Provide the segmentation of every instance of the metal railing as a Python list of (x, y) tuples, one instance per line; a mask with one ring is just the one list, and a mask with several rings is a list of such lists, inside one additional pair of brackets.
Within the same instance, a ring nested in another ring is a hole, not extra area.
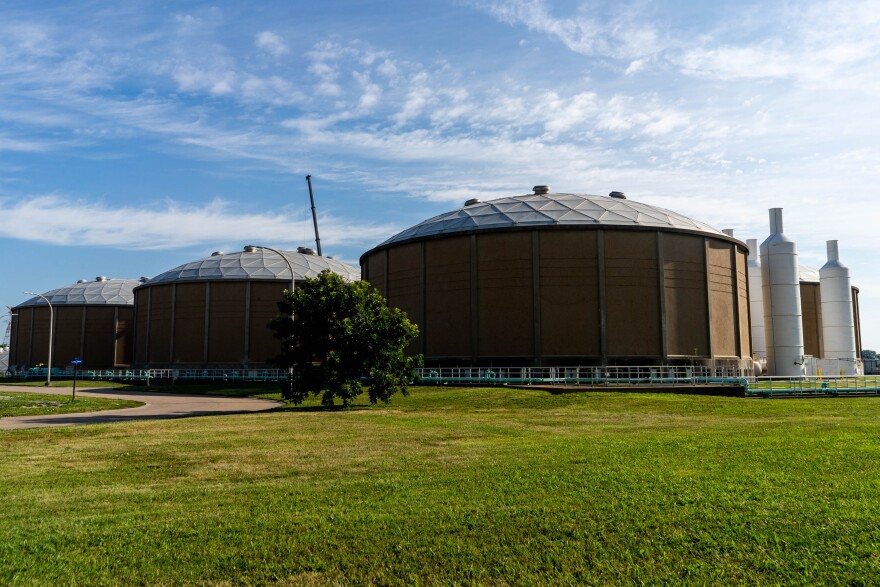
[(823, 377), (819, 376), (806, 376), (798, 378), (778, 377), (761, 377), (746, 379), (745, 391), (747, 396), (768, 397), (802, 396), (817, 395), (871, 395), (880, 394), (880, 376)]
[[(116, 369), (112, 370), (79, 370), (76, 378), (86, 380), (145, 381), (155, 380), (176, 381), (221, 381), (225, 382), (244, 381), (276, 381), (286, 379), (288, 374), (288, 370), (276, 369)], [(25, 379), (36, 378), (46, 378), (46, 368), (32, 368), (25, 371), (15, 373), (11, 376)], [(73, 377), (73, 371), (53, 368), (52, 377), (61, 379)]]
[(538, 384), (600, 386), (623, 385), (702, 385), (711, 384), (742, 385), (743, 379), (752, 375), (751, 369), (741, 365), (729, 364), (709, 366), (624, 366), (529, 367), (424, 367), (417, 370), (421, 382), (431, 384), (465, 384), (498, 385), (510, 384), (533, 385)]
[(638, 366), (596, 367), (494, 367), (482, 368), (470, 367), (436, 368), (426, 367), (418, 370), (421, 382), (427, 384), (496, 385), (557, 385), (593, 387), (638, 386), (662, 387), (667, 386), (703, 386), (710, 385), (740, 387), (747, 397), (784, 397), (854, 395), (880, 395), (880, 376), (847, 376), (841, 377), (805, 376), (796, 378), (784, 377), (754, 377), (752, 371), (743, 365), (716, 365), (712, 366)]

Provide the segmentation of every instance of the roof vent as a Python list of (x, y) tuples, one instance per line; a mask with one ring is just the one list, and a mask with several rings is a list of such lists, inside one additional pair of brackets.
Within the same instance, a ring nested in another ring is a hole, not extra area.
[(308, 247), (301, 246), (297, 248), (297, 252), (301, 254), (308, 255), (316, 255), (316, 250)]
[(473, 199), (468, 199), (464, 204), (465, 207), (471, 206), (477, 204), (482, 203), (480, 199), (478, 198), (471, 198)]
[(103, 276), (99, 276), (95, 278), (96, 283), (97, 282), (103, 282), (107, 281), (107, 277)]
[(77, 281), (77, 285), (78, 284), (88, 283), (88, 280), (84, 279), (81, 279)]
[(139, 278), (139, 282), (142, 283), (146, 283), (150, 278), (146, 276), (142, 276)]
[(223, 251), (215, 251), (211, 253), (212, 258), (214, 256), (220, 256), (224, 254)]
[(533, 191), (535, 195), (539, 195), (548, 194), (550, 193), (550, 186), (546, 185), (537, 185), (533, 187)]
[(624, 192), (617, 191), (614, 191), (610, 192), (609, 197), (617, 199), (627, 199), (627, 198)]
[(252, 245), (248, 245), (244, 247), (243, 251), (246, 253), (252, 253), (257, 252), (258, 248), (258, 247)]

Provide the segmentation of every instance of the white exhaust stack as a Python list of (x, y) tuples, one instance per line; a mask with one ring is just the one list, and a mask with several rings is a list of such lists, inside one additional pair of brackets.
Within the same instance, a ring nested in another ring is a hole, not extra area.
[(770, 212), (770, 236), (761, 244), (760, 251), (767, 363), (769, 375), (798, 377), (803, 374), (804, 348), (800, 293), (796, 244), (783, 233), (782, 208), (772, 208)]
[(748, 239), (749, 254), (748, 259), (748, 271), (751, 323), (752, 350), (759, 361), (766, 361), (766, 346), (764, 322), (764, 311), (762, 286), (761, 265), (759, 258), (759, 250), (757, 239)]
[(854, 369), (857, 357), (852, 301), (850, 269), (839, 261), (838, 240), (828, 240), (827, 245), (827, 262), (820, 270), (820, 287), (824, 348), (824, 358), (834, 358), (852, 361)]

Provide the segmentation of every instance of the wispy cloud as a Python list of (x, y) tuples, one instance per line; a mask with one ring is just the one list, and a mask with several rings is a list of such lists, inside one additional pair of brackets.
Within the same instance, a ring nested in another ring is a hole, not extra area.
[[(120, 39), (102, 38), (103, 50), (88, 44), (88, 32), (71, 42), (47, 24), (20, 22), (0, 29), (0, 69), (10, 91), (0, 97), (0, 119), (18, 111), (17, 124), (28, 132), (3, 131), (0, 149), (37, 153), (74, 139), (100, 142), (102, 135), (156, 138), (165, 150), (178, 148), (188, 156), (296, 172), (319, 160), (336, 181), (377, 190), (389, 189), (429, 201), (458, 202), (465, 192), (491, 195), (542, 182), (565, 183), (571, 191), (619, 188), (653, 197), (680, 192), (685, 201), (709, 192), (726, 199), (726, 191), (754, 190), (757, 185), (783, 194), (785, 181), (813, 194), (821, 182), (820, 163), (803, 164), (813, 154), (816, 162), (830, 162), (869, 127), (880, 131), (872, 105), (851, 92), (834, 92), (834, 88), (876, 89), (876, 76), (868, 74), (877, 64), (878, 12), (848, 3), (818, 2), (804, 6), (758, 7), (750, 17), (755, 35), (737, 38), (724, 22), (698, 36), (668, 29), (647, 4), (586, 5), (567, 12), (542, 0), (480, 1), (483, 12), (540, 40), (549, 37), (584, 60), (596, 58), (619, 77), (607, 84), (565, 73), (552, 90), (504, 72), (463, 70), (452, 55), (422, 60), (334, 34), (300, 53), (264, 24), (246, 35), (247, 51), (265, 54), (252, 62), (223, 39), (222, 10), (177, 15), (170, 30), (157, 30), (129, 47)], [(853, 192), (872, 174), (876, 150), (861, 153), (866, 166), (850, 170), (844, 183)], [(765, 25), (782, 17), (788, 24), (784, 31)], [(662, 75), (655, 87), (642, 85), (645, 77)], [(139, 80), (133, 91), (122, 91), (134, 76)], [(717, 209), (696, 210), (716, 218)]]
[(289, 49), (280, 36), (273, 32), (269, 31), (264, 31), (257, 34), (255, 38), (255, 46), (265, 51), (276, 57), (279, 57), (289, 52)]
[[(293, 221), (283, 213), (250, 213), (239, 210), (230, 203), (218, 200), (202, 205), (188, 205), (172, 202), (148, 207), (116, 206), (86, 201), (75, 201), (55, 195), (43, 195), (16, 200), (0, 198), (0, 237), (68, 246), (101, 246), (140, 250), (151, 250), (213, 245), (217, 243), (255, 241), (291, 244), (291, 234), (307, 234), (311, 229), (310, 221)], [(340, 246), (364, 239), (380, 239), (394, 232), (395, 228), (387, 224), (353, 223), (349, 220), (326, 216), (321, 218), (323, 240), (330, 246)]]
[(496, 0), (476, 3), (498, 20), (513, 25), (522, 25), (532, 31), (539, 32), (562, 43), (571, 51), (588, 56), (604, 56), (620, 59), (632, 59), (653, 55), (662, 49), (657, 31), (644, 15), (645, 6), (634, 7), (620, 4), (610, 19), (598, 19), (590, 4), (584, 4), (573, 14), (565, 16), (556, 16), (545, 0)]

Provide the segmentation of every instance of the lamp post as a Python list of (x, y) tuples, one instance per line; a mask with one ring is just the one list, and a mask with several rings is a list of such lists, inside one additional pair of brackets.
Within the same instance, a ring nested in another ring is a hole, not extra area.
[(46, 386), (50, 386), (51, 382), (52, 357), (53, 349), (54, 318), (54, 311), (51, 302), (44, 295), (37, 293), (24, 291), (25, 294), (39, 297), (45, 301), (48, 305), (50, 313), (49, 336), (48, 361), (47, 362), (47, 375)]
[(273, 248), (265, 246), (255, 245), (246, 245), (244, 248), (245, 252), (252, 252), (258, 250), (268, 250), (278, 255), (287, 263), (290, 273), (290, 286), (289, 290), (293, 293), (295, 285), (295, 276), (289, 259), (281, 252)]
[[(243, 248), (245, 252), (251, 252), (259, 250), (268, 250), (280, 256), (287, 263), (290, 273), (290, 286), (289, 291), (293, 293), (295, 285), (295, 276), (289, 259), (279, 251), (271, 247), (255, 245), (247, 245)], [(293, 371), (292, 367), (288, 367), (288, 385), (292, 387), (293, 383)], [(291, 320), (293, 319), (292, 304), (291, 305)]]

